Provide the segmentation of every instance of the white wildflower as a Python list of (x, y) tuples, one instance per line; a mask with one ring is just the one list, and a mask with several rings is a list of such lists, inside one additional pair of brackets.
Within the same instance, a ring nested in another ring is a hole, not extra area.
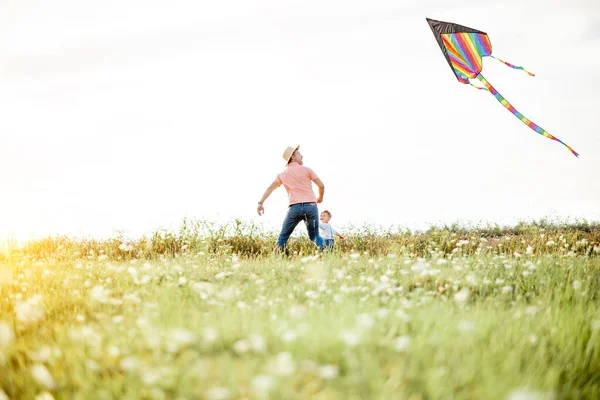
[(124, 358), (120, 361), (120, 365), (123, 370), (128, 371), (133, 371), (140, 367), (140, 362), (136, 357), (132, 356), (129, 356)]
[(267, 395), (270, 390), (274, 387), (275, 383), (274, 378), (268, 375), (258, 375), (253, 378), (251, 382), (252, 389), (260, 395), (263, 396)]
[(574, 280), (576, 281), (573, 281), (572, 285), (574, 290), (579, 290), (581, 287), (581, 282), (578, 280)]
[(107, 351), (108, 355), (109, 355), (116, 358), (120, 356), (121, 352), (119, 348), (119, 347), (112, 345), (108, 347)]
[(170, 330), (169, 338), (171, 341), (167, 344), (168, 350), (171, 350), (171, 352), (176, 352), (180, 349), (184, 347), (188, 346), (192, 344), (196, 341), (196, 337), (194, 333), (186, 329), (180, 328), (175, 328)]
[(56, 385), (53, 378), (48, 370), (44, 365), (40, 364), (34, 364), (30, 370), (32, 375), (36, 382), (48, 389), (54, 389)]
[(428, 263), (421, 259), (418, 259), (418, 261), (412, 265), (410, 269), (413, 271), (417, 272), (421, 272), (425, 270), (430, 266)]
[(9, 398), (4, 391), (0, 388), (0, 400), (10, 400)]
[(26, 324), (29, 323), (34, 323), (39, 321), (44, 317), (45, 313), (41, 305), (41, 295), (35, 295), (25, 301), (17, 301), (17, 302), (14, 308), (16, 316), (18, 321)]
[(131, 276), (134, 282), (134, 283), (139, 284), (138, 273), (138, 271), (133, 267), (129, 267), (128, 270), (128, 272)]
[(556, 398), (553, 393), (544, 392), (531, 390), (532, 389), (523, 388), (514, 391), (510, 393), (506, 400), (552, 400)]
[(49, 392), (47, 391), (45, 391), (41, 393), (37, 394), (34, 400), (54, 400), (54, 399), (53, 395)]
[(470, 291), (466, 288), (463, 288), (458, 292), (454, 294), (454, 299), (456, 303), (460, 305), (464, 305), (467, 301), (468, 300), (470, 295)]
[(184, 272), (184, 268), (179, 265), (173, 265), (172, 268), (172, 270), (179, 273), (183, 273)]
[(363, 314), (359, 314), (356, 319), (356, 326), (360, 329), (368, 329), (372, 327), (374, 325), (375, 321), (373, 317), (368, 314), (364, 313)]
[(239, 354), (243, 354), (249, 351), (251, 346), (248, 340), (239, 340), (233, 344), (233, 351)]
[(133, 250), (133, 246), (129, 244), (125, 243), (121, 243), (119, 246), (119, 248), (121, 251), (128, 252), (132, 250)]
[(409, 335), (403, 335), (395, 339), (394, 346), (396, 350), (396, 351), (401, 352), (405, 351), (409, 347), (411, 343), (411, 339)]
[(326, 380), (332, 379), (338, 376), (339, 374), (339, 368), (335, 365), (327, 364), (329, 365), (323, 365), (319, 367), (318, 371), (318, 375), (322, 378)]
[(205, 398), (208, 400), (227, 400), (231, 398), (231, 394), (229, 390), (227, 388), (221, 387), (215, 387), (205, 392)]
[(11, 327), (8, 323), (0, 321), (0, 354), (5, 349), (9, 348), (13, 344), (15, 337), (14, 333)]
[(298, 333), (293, 330), (288, 330), (284, 332), (281, 338), (283, 342), (288, 343), (295, 341), (298, 337)]
[(254, 334), (249, 337), (249, 341), (252, 349), (255, 353), (265, 353), (267, 349), (266, 341), (265, 340), (262, 336), (257, 334)]
[(526, 254), (533, 254), (533, 250), (532, 246), (529, 245), (526, 250)]
[(340, 335), (342, 340), (346, 345), (350, 347), (354, 347), (358, 345), (360, 342), (360, 335), (352, 331), (348, 330), (344, 330)]
[(477, 277), (473, 274), (471, 273), (466, 276), (466, 281), (469, 285), (473, 286), (477, 285)]
[(203, 337), (205, 342), (211, 343), (217, 340), (219, 335), (218, 334), (217, 330), (211, 327), (205, 327), (203, 330)]
[(505, 285), (507, 286), (502, 287), (502, 292), (505, 293), (509, 293), (513, 291), (513, 287), (509, 285)]
[(317, 299), (319, 296), (320, 295), (316, 292), (312, 290), (310, 290), (305, 293), (305, 294), (307, 298), (312, 299)]
[(395, 316), (406, 322), (408, 322), (412, 320), (412, 316), (410, 314), (406, 313), (406, 311), (402, 309), (399, 309), (395, 311)]
[(158, 368), (153, 368), (149, 367), (151, 368), (145, 368), (142, 373), (142, 381), (147, 385), (154, 385), (159, 383), (163, 377), (163, 371)]
[(530, 344), (536, 344), (538, 340), (538, 339), (537, 335), (534, 334), (530, 334), (527, 339)]
[(93, 360), (88, 359), (88, 360), (85, 361), (85, 368), (91, 371), (99, 371), (100, 369), (100, 365), (99, 367), (98, 363)]
[(288, 352), (283, 352), (278, 354), (273, 361), (272, 366), (272, 373), (276, 375), (283, 376), (288, 376), (293, 374), (296, 369), (296, 365), (293, 359), (291, 354)]
[(100, 285), (96, 285), (91, 289), (89, 294), (92, 299), (101, 303), (105, 303), (109, 301), (109, 298), (110, 290), (104, 289), (104, 287)]
[(61, 351), (57, 348), (53, 348), (47, 345), (42, 345), (35, 351), (30, 354), (31, 359), (38, 362), (42, 363), (47, 362), (51, 359), (52, 356), (61, 356)]

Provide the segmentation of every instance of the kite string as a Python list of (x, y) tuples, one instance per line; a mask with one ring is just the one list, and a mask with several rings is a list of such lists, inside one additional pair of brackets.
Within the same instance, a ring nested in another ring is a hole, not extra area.
[(516, 66), (512, 64), (502, 60), (492, 55), (489, 56), (497, 60), (514, 69), (522, 70), (531, 76), (535, 76), (534, 74), (526, 70), (521, 66)]
[(577, 157), (579, 157), (579, 154), (566, 144), (559, 139), (550, 134), (542, 128), (528, 119), (519, 112), (480, 74), (478, 74), (477, 77), (490, 93), (494, 95), (497, 100), (507, 109), (514, 115), (533, 130), (543, 136), (553, 140), (557, 141), (565, 146), (571, 153)]

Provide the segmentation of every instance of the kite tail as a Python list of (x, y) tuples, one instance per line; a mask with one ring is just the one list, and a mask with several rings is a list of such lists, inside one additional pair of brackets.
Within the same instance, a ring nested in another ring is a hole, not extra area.
[(541, 135), (553, 140), (557, 141), (565, 146), (571, 153), (577, 157), (580, 155), (564, 142), (550, 134), (542, 128), (531, 121), (525, 117), (510, 104), (480, 73), (477, 77), (492, 95), (493, 94), (500, 103), (513, 114), (533, 130)]
[(500, 59), (491, 55), (489, 56), (497, 60), (514, 69), (522, 70), (531, 76), (535, 76), (534, 74), (526, 70), (522, 67), (520, 66), (516, 66)]
[(470, 85), (477, 89), (487, 91), (489, 90), (484, 87), (480, 87), (475, 85), (470, 82), (469, 83)]

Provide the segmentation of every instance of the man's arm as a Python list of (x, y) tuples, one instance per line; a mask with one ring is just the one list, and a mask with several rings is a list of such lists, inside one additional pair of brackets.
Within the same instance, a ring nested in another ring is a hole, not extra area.
[(264, 214), (264, 209), (263, 204), (270, 195), (279, 185), (279, 181), (276, 179), (266, 190), (258, 203), (257, 211), (259, 216), (263, 214)]
[(316, 178), (313, 182), (318, 186), (319, 190), (319, 195), (317, 199), (317, 203), (321, 203), (323, 200), (324, 193), (325, 189), (325, 187), (322, 181), (318, 178)]

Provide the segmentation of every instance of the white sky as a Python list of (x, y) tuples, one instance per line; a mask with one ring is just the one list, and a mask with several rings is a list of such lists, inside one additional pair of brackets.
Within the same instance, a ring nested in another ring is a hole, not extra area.
[[(306, 165), (314, 169), (327, 186), (323, 206), (333, 211), (333, 226), (368, 223), (419, 228), (444, 222), (501, 222), (544, 217), (600, 219), (600, 131), (600, 99), (600, 3), (596, 0), (531, 1), (271, 0), (101, 0), (5, 0), (0, 3), (0, 235), (22, 238), (50, 234), (107, 236), (120, 229), (132, 235), (178, 226), (184, 216), (211, 220), (252, 219), (269, 228), (280, 226), (288, 206), (284, 188), (280, 188), (265, 202), (266, 216), (256, 217), (256, 202), (283, 166), (281, 155), (286, 146), (300, 144)], [(426, 17), (459, 23), (488, 33), (496, 56), (536, 73), (535, 79), (485, 57), (483, 75), (523, 114), (582, 154), (578, 160), (561, 145), (534, 133), (506, 110), (490, 95), (457, 82), (425, 21)]]

